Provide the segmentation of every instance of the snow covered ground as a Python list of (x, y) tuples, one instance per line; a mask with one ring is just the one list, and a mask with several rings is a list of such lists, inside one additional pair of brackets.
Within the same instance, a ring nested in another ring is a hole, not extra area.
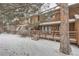
[[(65, 55), (65, 54), (60, 53), (59, 50), (59, 46), (60, 44), (59, 43), (54, 41), (44, 40), (43, 39), (36, 41), (30, 39), (32, 38), (28, 37), (22, 37), (18, 35), (10, 34), (0, 34), (0, 56), (52, 56)], [(77, 46), (73, 45), (71, 45), (72, 49), (72, 51), (73, 51), (71, 55), (79, 55), (79, 48)]]

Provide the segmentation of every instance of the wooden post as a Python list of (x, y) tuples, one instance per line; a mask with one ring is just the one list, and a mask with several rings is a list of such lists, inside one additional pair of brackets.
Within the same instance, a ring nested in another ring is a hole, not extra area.
[(60, 17), (61, 21), (60, 30), (60, 37), (61, 35), (60, 44), (60, 52), (64, 53), (68, 55), (71, 53), (71, 50), (69, 36), (69, 15), (68, 4), (66, 3), (61, 3), (60, 6)]
[(79, 48), (79, 19), (76, 19), (75, 26), (76, 34), (77, 44)]

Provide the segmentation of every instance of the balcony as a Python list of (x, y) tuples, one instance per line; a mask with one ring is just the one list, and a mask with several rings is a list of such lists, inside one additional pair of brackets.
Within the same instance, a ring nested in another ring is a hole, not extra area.
[[(60, 24), (62, 22), (60, 21), (55, 21), (49, 20), (51, 21), (42, 21), (44, 22), (40, 23), (40, 26), (45, 25), (49, 25), (56, 24)], [(69, 23), (75, 22), (75, 19), (69, 19)]]

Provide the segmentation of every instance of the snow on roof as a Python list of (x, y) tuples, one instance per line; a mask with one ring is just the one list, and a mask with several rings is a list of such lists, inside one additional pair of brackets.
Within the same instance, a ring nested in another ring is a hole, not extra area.
[(49, 9), (53, 8), (58, 5), (54, 4), (56, 3), (45, 3), (40, 9), (41, 12), (48, 10), (51, 11)]
[(43, 11), (47, 10), (56, 6), (56, 4), (54, 3), (46, 3), (41, 7), (41, 11)]
[[(57, 4), (55, 3), (45, 3), (40, 9), (41, 12), (46, 11), (46, 10), (51, 11), (49, 9), (53, 10), (54, 8), (55, 7), (57, 8), (54, 9), (56, 9), (60, 8), (55, 6), (57, 6)], [(70, 3), (67, 5), (72, 5), (77, 3)]]
[[(58, 7), (56, 3), (44, 3), (46, 4), (42, 5), (39, 11), (43, 14), (44, 13), (50, 12), (51, 10), (55, 10), (60, 8), (59, 5)], [(37, 15), (38, 15), (38, 12), (35, 13), (30, 15), (30, 16)], [(68, 5), (70, 5), (68, 6), (72, 5), (77, 3), (69, 3)]]
[(72, 5), (77, 3), (70, 3), (67, 5)]

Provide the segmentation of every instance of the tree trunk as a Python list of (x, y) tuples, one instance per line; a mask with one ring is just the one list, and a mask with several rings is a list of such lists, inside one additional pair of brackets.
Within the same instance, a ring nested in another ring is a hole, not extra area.
[(3, 33), (4, 31), (3, 24), (3, 20), (0, 19), (0, 33)]
[(69, 14), (68, 5), (67, 3), (61, 3), (60, 6), (60, 15), (61, 23), (60, 27), (61, 25), (60, 30), (60, 34), (61, 38), (60, 43), (60, 52), (61, 52), (68, 55), (71, 53), (71, 50), (69, 36), (69, 20), (68, 22), (69, 18)]

